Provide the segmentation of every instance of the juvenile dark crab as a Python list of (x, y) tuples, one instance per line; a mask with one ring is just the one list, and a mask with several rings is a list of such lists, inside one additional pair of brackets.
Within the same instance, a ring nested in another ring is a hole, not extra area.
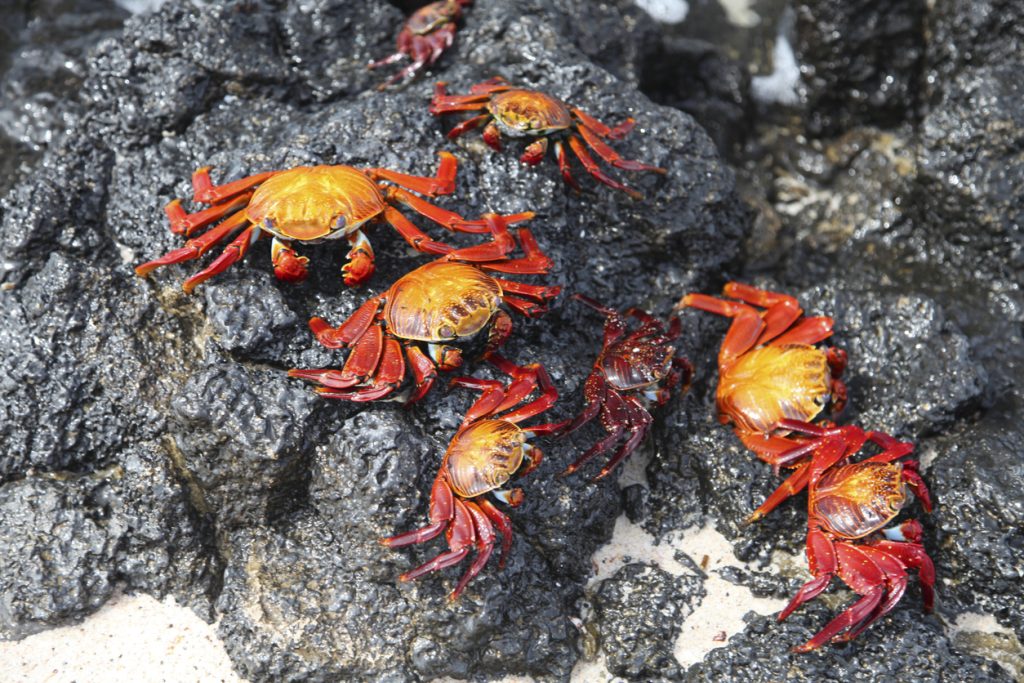
[(824, 316), (805, 318), (796, 299), (787, 295), (763, 290), (731, 281), (725, 287), (724, 294), (740, 301), (730, 301), (700, 294), (687, 294), (678, 307), (692, 307), (730, 317), (733, 321), (721, 346), (718, 358), (719, 380), (716, 395), (721, 423), (733, 422), (737, 436), (763, 460), (777, 466), (777, 455), (791, 449), (800, 440), (789, 437), (787, 432), (773, 426), (783, 419), (811, 421), (831, 402), (834, 414), (840, 412), (846, 400), (846, 387), (839, 378), (846, 364), (846, 352), (832, 347), (824, 349), (815, 345), (832, 335), (833, 319)]
[(454, 112), (484, 110), (484, 113), (464, 121), (449, 132), (448, 137), (453, 139), (467, 131), (485, 124), (483, 139), (493, 149), (501, 151), (501, 134), (513, 137), (532, 137), (537, 139), (529, 144), (520, 159), (524, 164), (533, 165), (539, 164), (547, 151), (550, 138), (554, 138), (555, 154), (564, 182), (578, 191), (579, 187), (572, 175), (563, 140), (591, 175), (609, 187), (625, 192), (635, 199), (642, 199), (642, 194), (604, 173), (587, 150), (587, 145), (607, 163), (617, 168), (633, 171), (650, 171), (664, 174), (665, 169), (636, 161), (623, 159), (603, 139), (621, 140), (636, 124), (632, 117), (615, 127), (609, 127), (584, 112), (540, 91), (515, 88), (499, 76), (471, 87), (469, 96), (447, 95), (445, 82), (437, 83), (429, 111), (436, 115)]
[[(401, 204), (453, 232), (484, 233), (489, 229), (483, 220), (467, 221), (457, 214), (429, 203), (406, 190), (431, 197), (453, 193), (458, 162), (453, 155), (441, 152), (439, 169), (434, 177), (413, 176), (381, 168), (361, 169), (346, 165), (305, 167), (261, 173), (218, 186), (211, 184), (208, 167), (197, 170), (192, 179), (195, 201), (213, 205), (188, 215), (177, 198), (164, 207), (173, 233), (186, 236), (222, 220), (208, 231), (162, 257), (136, 267), (136, 273), (143, 277), (159, 267), (195, 259), (240, 230), (241, 232), (208, 267), (187, 279), (182, 287), (189, 293), (200, 283), (220, 273), (242, 258), (254, 242), (264, 235), (273, 236), (272, 255), (275, 275), (283, 281), (296, 282), (306, 278), (308, 257), (296, 255), (292, 242), (313, 243), (345, 237), (351, 245), (343, 271), (345, 285), (356, 286), (370, 277), (374, 271), (373, 250), (362, 229), (369, 223), (383, 222), (392, 226), (415, 250), (433, 254), (446, 254), (455, 251), (450, 245), (432, 240), (394, 207)], [(516, 222), (529, 216), (507, 216), (508, 222)]]
[[(308, 324), (319, 342), (329, 348), (352, 348), (343, 369), (291, 369), (288, 375), (317, 382), (317, 391), (324, 397), (356, 401), (371, 401), (389, 396), (405, 379), (405, 357), (411, 367), (415, 384), (409, 403), (419, 400), (430, 390), (439, 368), (447, 371), (461, 366), (461, 351), (444, 343), (469, 338), (490, 325), (485, 357), (500, 347), (511, 333), (512, 319), (500, 306), (503, 302), (525, 316), (536, 316), (546, 311), (546, 303), (559, 293), (559, 287), (545, 287), (514, 282), (488, 273), (547, 274), (552, 262), (541, 250), (528, 229), (517, 230), (524, 257), (508, 258), (516, 244), (501, 216), (487, 213), (484, 217), (494, 236), (494, 241), (460, 250), (413, 270), (395, 282), (388, 290), (366, 302), (336, 329), (329, 326), (322, 318), (312, 318)], [(420, 349), (419, 343), (427, 344), (428, 355)]]
[[(430, 524), (420, 529), (381, 540), (384, 545), (393, 548), (426, 542), (445, 532), (449, 550), (420, 566), (401, 575), (400, 581), (408, 581), (459, 563), (475, 548), (477, 555), (449, 596), (451, 600), (457, 599), (465, 587), (485, 566), (493, 550), (496, 527), (502, 536), (502, 550), (499, 567), (503, 568), (514, 537), (511, 522), (485, 495), (489, 493), (513, 508), (522, 503), (522, 489), (501, 490), (513, 476), (522, 477), (536, 469), (542, 461), (542, 452), (527, 442), (530, 438), (551, 433), (564, 423), (556, 423), (522, 427), (517, 424), (549, 409), (557, 399), (557, 392), (544, 368), (538, 364), (520, 367), (495, 354), (489, 361), (513, 379), (506, 385), (496, 380), (462, 377), (452, 380), (452, 385), (481, 390), (482, 394), (469, 410), (446, 452), (431, 492), (429, 512)], [(538, 398), (520, 405), (536, 388), (541, 392)]]
[(429, 4), (415, 11), (405, 22), (398, 36), (396, 52), (381, 60), (370, 63), (367, 68), (374, 69), (410, 58), (412, 62), (377, 88), (382, 90), (399, 81), (413, 77), (421, 70), (434, 64), (452, 44), (457, 30), (457, 23), (462, 14), (463, 8), (470, 6), (474, 0), (441, 0)]
[[(629, 308), (622, 314), (605, 307), (588, 297), (578, 294), (573, 297), (606, 316), (602, 349), (584, 386), (585, 409), (564, 429), (563, 436), (572, 433), (600, 414), (600, 421), (608, 434), (571, 464), (562, 474), (571, 474), (592, 458), (610, 449), (628, 433), (626, 441), (601, 469), (595, 480), (606, 476), (638, 447), (649, 429), (652, 419), (645, 404), (649, 401), (659, 407), (668, 401), (674, 388), (681, 383), (685, 389), (692, 379), (693, 368), (687, 360), (678, 355), (671, 343), (680, 333), (680, 319), (673, 318), (667, 331), (661, 321), (636, 308)], [(631, 316), (640, 324), (630, 332), (628, 321)]]
[[(754, 515), (761, 516), (804, 487), (808, 489), (807, 557), (813, 578), (802, 587), (778, 617), (780, 621), (824, 591), (836, 575), (862, 597), (804, 644), (792, 649), (796, 652), (807, 652), (828, 643), (849, 642), (896, 606), (908, 586), (907, 569), (917, 569), (925, 610), (933, 610), (935, 573), (933, 565), (922, 544), (922, 527), (916, 520), (908, 520), (893, 528), (884, 529), (898, 514), (914, 493), (928, 513), (933, 509), (929, 492), (918, 471), (916, 460), (897, 461), (913, 451), (913, 444), (897, 441), (888, 435), (851, 426), (824, 428), (806, 422), (783, 420), (778, 427), (810, 437), (808, 441), (779, 456), (781, 466), (797, 465), (797, 469)], [(881, 447), (884, 452), (857, 462), (852, 459), (869, 440)]]

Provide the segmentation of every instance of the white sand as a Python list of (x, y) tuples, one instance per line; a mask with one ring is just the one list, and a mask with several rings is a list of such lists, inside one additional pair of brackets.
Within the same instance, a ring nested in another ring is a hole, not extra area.
[(179, 606), (169, 597), (161, 603), (148, 595), (116, 596), (101, 609), (78, 625), (58, 628), (40, 633), (18, 641), (0, 643), (1, 678), (6, 682), (31, 683), (146, 683), (164, 681), (242, 683), (234, 672), (223, 644), (217, 637), (214, 626), (204, 622), (189, 609)]

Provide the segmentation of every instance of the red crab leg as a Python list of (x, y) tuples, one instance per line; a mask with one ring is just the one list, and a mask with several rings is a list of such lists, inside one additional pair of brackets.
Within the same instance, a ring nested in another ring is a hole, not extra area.
[(934, 605), (934, 597), (935, 569), (931, 559), (921, 545), (914, 543), (904, 543), (882, 540), (873, 542), (871, 546), (896, 557), (905, 564), (917, 570), (919, 578), (925, 611), (932, 612)]
[(505, 79), (499, 76), (495, 76), (485, 81), (475, 84), (470, 88), (469, 92), (473, 95), (487, 94), (488, 95), (498, 92), (506, 91), (512, 88)]
[(473, 94), (464, 96), (456, 95), (448, 95), (445, 82), (436, 82), (434, 92), (428, 111), (432, 114), (437, 115), (450, 112), (478, 110), (484, 109), (491, 96), (487, 93)]
[(632, 396), (624, 402), (627, 408), (631, 435), (619, 450), (605, 465), (594, 479), (594, 481), (601, 479), (610, 473), (624, 460), (635, 451), (647, 434), (653, 420), (645, 408), (638, 402), (636, 397)]
[(247, 223), (246, 214), (240, 213), (231, 217), (202, 235), (187, 241), (185, 245), (166, 254), (159, 258), (140, 265), (135, 268), (136, 275), (144, 277), (159, 267), (179, 263), (197, 258), (228, 236), (232, 232)]
[(635, 121), (632, 117), (628, 118), (620, 124), (612, 128), (594, 118), (582, 110), (577, 108), (571, 108), (571, 112), (576, 116), (583, 125), (595, 132), (602, 137), (606, 137), (614, 139), (622, 139), (635, 125)]
[(231, 201), (213, 206), (191, 214), (186, 213), (179, 199), (174, 199), (164, 207), (170, 226), (170, 231), (175, 234), (183, 234), (187, 237), (197, 230), (214, 222), (226, 215), (237, 211), (245, 207), (248, 203), (252, 196), (253, 192), (246, 192)]
[(607, 384), (599, 370), (594, 370), (588, 377), (584, 384), (583, 392), (584, 400), (584, 408), (578, 416), (560, 433), (560, 437), (569, 435), (592, 420), (597, 416), (604, 402), (607, 389)]
[(732, 318), (733, 321), (720, 348), (718, 361), (720, 367), (730, 367), (738, 357), (753, 348), (764, 327), (764, 321), (756, 309), (746, 304), (728, 301), (702, 294), (691, 293), (683, 297), (678, 307), (689, 307)]
[(263, 182), (272, 176), (278, 173), (278, 171), (269, 171), (249, 176), (221, 185), (214, 185), (209, 175), (210, 167), (202, 167), (192, 174), (193, 196), (195, 201), (203, 203), (217, 203), (241, 193)]
[(789, 344), (814, 344), (831, 336), (833, 331), (833, 319), (826, 316), (804, 318), (789, 330), (771, 341), (771, 346), (779, 346)]
[(487, 359), (505, 344), (511, 334), (513, 329), (513, 325), (511, 317), (503, 310), (499, 309), (492, 317), (490, 328), (484, 350), (481, 359)]
[(559, 169), (565, 183), (576, 191), (581, 191), (581, 188), (572, 175), (568, 158), (563, 144), (560, 140), (555, 142), (555, 154)]
[(479, 574), (485, 566), (492, 553), (496, 538), (493, 526), (484, 512), (473, 501), (467, 501), (465, 505), (472, 519), (476, 537), (475, 545), (477, 554), (470, 566), (463, 575), (449, 597), (451, 601), (457, 600), (469, 582)]
[(473, 519), (464, 502), (454, 497), (454, 515), (446, 531), (447, 540), (450, 550), (440, 554), (433, 559), (399, 576), (399, 580), (404, 582), (418, 578), (426, 574), (446, 568), (457, 564), (468, 555), (475, 541), (475, 537)]
[(502, 545), (501, 554), (499, 558), (499, 569), (503, 569), (510, 551), (513, 539), (513, 529), (510, 518), (493, 504), (491, 501), (485, 498), (480, 498), (476, 503), (479, 507), (501, 534), (502, 538)]
[[(481, 269), (489, 271), (513, 274), (547, 274), (552, 265), (551, 259), (541, 251), (531, 231), (526, 228), (521, 228), (517, 232), (519, 242), (523, 249), (525, 256), (521, 258), (511, 259), (505, 261), (480, 265)], [(550, 288), (560, 291), (560, 287)], [(554, 292), (551, 296), (556, 296), (558, 292)]]
[(543, 301), (554, 297), (558, 292), (551, 293), (554, 287), (546, 287), (521, 283), (508, 280), (501, 278), (494, 278), (501, 286), (503, 291), (508, 292), (526, 297), (538, 299)]
[(448, 139), (453, 139), (463, 134), (468, 131), (479, 127), (487, 123), (491, 118), (491, 114), (485, 113), (466, 120), (457, 125), (450, 130), (447, 135)]
[(803, 490), (808, 484), (810, 477), (810, 461), (799, 464), (794, 472), (771, 494), (764, 501), (759, 507), (744, 520), (748, 524), (759, 521), (783, 502)]
[(389, 338), (385, 340), (383, 354), (371, 385), (353, 390), (345, 391), (336, 391), (321, 387), (316, 390), (322, 397), (357, 402), (367, 402), (381, 399), (391, 394), (401, 383), (404, 378), (405, 366), (401, 346), (397, 340)]
[(257, 226), (251, 225), (242, 231), (208, 267), (185, 280), (182, 286), (184, 291), (189, 294), (201, 283), (226, 270), (245, 255), (250, 245), (259, 238), (261, 234)]
[(386, 194), (388, 199), (400, 203), (441, 226), (451, 231), (471, 233), (488, 233), (488, 227), (481, 221), (468, 221), (458, 214), (438, 207), (428, 202), (399, 188), (388, 188)]
[(331, 327), (323, 318), (317, 317), (311, 318), (308, 324), (317, 341), (327, 348), (334, 349), (345, 348), (359, 338), (369, 329), (375, 318), (384, 296), (376, 296), (367, 301), (336, 328)]
[(644, 197), (641, 193), (614, 179), (604, 173), (590, 155), (577, 136), (571, 135), (568, 139), (569, 146), (588, 172), (595, 178), (602, 183), (614, 189), (620, 190), (624, 192), (634, 199), (639, 200)]
[(522, 315), (529, 317), (536, 317), (545, 313), (548, 309), (546, 305), (509, 295), (505, 294), (502, 298), (504, 302)]
[(413, 344), (406, 344), (405, 349), (408, 362), (413, 374), (415, 386), (413, 393), (407, 401), (407, 405), (411, 405), (418, 401), (429, 392), (437, 376), (437, 368), (431, 359), (417, 346)]
[(416, 226), (400, 212), (389, 205), (384, 209), (383, 216), (384, 220), (402, 236), (412, 248), (420, 252), (441, 255), (450, 253), (454, 251), (454, 247), (445, 243), (432, 240), (429, 236)]
[(429, 514), (430, 523), (422, 528), (379, 540), (384, 545), (390, 548), (394, 548), (421, 543), (431, 540), (443, 532), (454, 515), (454, 495), (444, 477), (440, 472), (433, 483), (430, 499)]
[(638, 171), (647, 171), (664, 174), (666, 169), (634, 160), (624, 159), (608, 145), (593, 131), (585, 125), (581, 125), (578, 129), (585, 143), (592, 149), (607, 163), (623, 170)]
[(457, 171), (457, 158), (449, 152), (439, 152), (440, 161), (438, 168), (434, 176), (430, 177), (406, 174), (383, 168), (370, 168), (364, 171), (375, 180), (386, 180), (402, 187), (428, 196), (447, 195), (454, 191)]
[(403, 60), (407, 57), (403, 52), (398, 51), (382, 59), (368, 63), (366, 68), (372, 70)]
[[(493, 353), (488, 356), (487, 360), (499, 370), (513, 379), (505, 392), (505, 398), (493, 412), (501, 412), (517, 405), (536, 389), (541, 379), (540, 374), (537, 370), (539, 364), (533, 364), (525, 366), (518, 366), (497, 353)], [(501, 419), (509, 420), (507, 415)], [(546, 380), (550, 385), (550, 378)]]
[(329, 389), (346, 389), (362, 383), (377, 367), (383, 351), (383, 337), (381, 325), (374, 325), (355, 342), (344, 366), (340, 371), (336, 369), (291, 369), (288, 376), (314, 381)]
[(484, 417), (491, 415), (496, 412), (497, 407), (505, 398), (505, 386), (501, 381), (470, 377), (457, 377), (450, 380), (450, 385), (473, 389), (482, 391), (482, 394), (467, 411), (462, 422), (463, 427)]
[[(524, 369), (535, 377), (536, 384), (539, 388), (541, 393), (539, 397), (502, 416), (502, 419), (509, 422), (516, 423), (544, 412), (552, 407), (558, 399), (558, 393), (545, 368), (539, 364), (532, 364)], [(504, 403), (499, 409), (505, 409)]]
[(892, 611), (905, 594), (909, 581), (905, 566), (898, 559), (887, 553), (869, 546), (858, 549), (869, 557), (884, 573), (886, 591), (883, 602), (860, 623), (854, 625), (845, 632), (833, 637), (832, 643), (844, 643), (852, 640), (880, 618)]
[(820, 529), (810, 529), (807, 536), (806, 551), (810, 573), (814, 578), (804, 584), (778, 616), (777, 621), (783, 621), (801, 605), (813, 599), (826, 589), (838, 569), (838, 562), (835, 549), (831, 540)]
[[(794, 449), (806, 444), (806, 440), (772, 434), (765, 435), (765, 433), (740, 430), (736, 430), (736, 434), (745, 446), (756, 454), (759, 459), (770, 464), (775, 468), (779, 467), (778, 462), (778, 456), (788, 454)], [(790, 464), (794, 462), (790, 459)]]

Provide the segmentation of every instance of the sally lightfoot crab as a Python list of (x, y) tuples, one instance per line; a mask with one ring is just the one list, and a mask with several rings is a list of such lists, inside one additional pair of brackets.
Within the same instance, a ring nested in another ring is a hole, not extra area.
[(841, 412), (846, 400), (846, 387), (839, 378), (846, 364), (846, 352), (835, 348), (824, 349), (815, 345), (832, 335), (833, 321), (830, 317), (804, 317), (796, 299), (788, 295), (759, 289), (731, 281), (725, 287), (725, 295), (739, 301), (731, 301), (700, 294), (687, 294), (678, 307), (692, 307), (732, 318), (732, 323), (721, 346), (718, 358), (719, 378), (716, 397), (721, 423), (732, 422), (739, 438), (762, 459), (777, 467), (776, 458), (800, 441), (774, 426), (784, 419), (811, 421), (831, 402), (832, 412)]
[(374, 69), (407, 59), (412, 61), (406, 66), (377, 88), (382, 90), (395, 83), (413, 77), (421, 70), (434, 64), (452, 44), (457, 30), (457, 24), (464, 8), (472, 4), (473, 0), (442, 0), (425, 5), (415, 11), (404, 23), (398, 35), (396, 52), (381, 60), (370, 63), (367, 68)]
[[(529, 230), (518, 229), (518, 239), (524, 254), (521, 258), (508, 258), (516, 243), (503, 217), (490, 213), (483, 216), (495, 239), (491, 242), (460, 250), (420, 267), (400, 278), (385, 292), (368, 300), (336, 329), (318, 317), (310, 320), (310, 327), (319, 342), (330, 349), (351, 348), (343, 369), (290, 369), (289, 375), (318, 383), (317, 391), (324, 397), (356, 401), (372, 401), (388, 396), (404, 381), (406, 357), (416, 383), (408, 402), (416, 402), (430, 390), (438, 370), (452, 370), (462, 365), (461, 350), (445, 343), (467, 339), (490, 326), (484, 357), (499, 349), (511, 332), (512, 318), (500, 307), (502, 303), (524, 315), (533, 317), (546, 311), (547, 302), (558, 294), (560, 288), (531, 285), (512, 281), (488, 273), (547, 274), (551, 261), (540, 249)], [(424, 353), (419, 344), (426, 344), (428, 352)]]
[(640, 193), (606, 174), (589, 153), (588, 147), (607, 163), (622, 170), (666, 173), (665, 169), (621, 157), (604, 140), (620, 140), (636, 125), (632, 117), (615, 127), (609, 127), (584, 112), (540, 91), (512, 87), (499, 76), (471, 87), (468, 96), (448, 95), (444, 82), (437, 83), (429, 111), (436, 115), (466, 111), (481, 111), (485, 112), (456, 125), (447, 135), (452, 139), (474, 128), (484, 126), (483, 139), (493, 149), (501, 151), (501, 136), (537, 138), (526, 147), (520, 159), (525, 164), (536, 165), (544, 158), (549, 146), (549, 140), (554, 140), (554, 151), (564, 182), (578, 191), (579, 187), (571, 173), (566, 144), (588, 172), (603, 184), (626, 193), (637, 199), (643, 198)]
[[(780, 466), (802, 463), (758, 511), (762, 514), (803, 487), (808, 489), (807, 556), (812, 577), (779, 615), (780, 622), (801, 605), (823, 592), (836, 575), (861, 597), (804, 644), (794, 648), (794, 652), (807, 652), (830, 642), (848, 642), (893, 609), (908, 588), (908, 568), (918, 572), (925, 611), (933, 610), (935, 573), (933, 564), (922, 545), (922, 526), (914, 519), (885, 530), (914, 493), (928, 513), (932, 508), (931, 497), (914, 460), (898, 461), (913, 450), (912, 444), (900, 442), (887, 435), (850, 426), (825, 428), (805, 422), (785, 420), (778, 427), (810, 437), (809, 441), (780, 456)], [(884, 452), (854, 463), (853, 458), (868, 440), (882, 447)]]
[[(462, 377), (452, 380), (452, 385), (481, 390), (482, 394), (469, 410), (446, 452), (431, 491), (428, 526), (381, 540), (384, 545), (393, 548), (426, 542), (445, 532), (448, 551), (400, 576), (400, 581), (408, 581), (459, 563), (475, 548), (476, 556), (450, 595), (451, 600), (457, 599), (467, 585), (486, 565), (496, 541), (495, 528), (502, 535), (502, 551), (498, 567), (503, 567), (512, 543), (513, 533), (510, 519), (486, 497), (488, 493), (513, 508), (523, 501), (522, 489), (501, 489), (514, 476), (522, 477), (536, 469), (542, 460), (542, 451), (529, 443), (529, 438), (550, 433), (563, 426), (563, 422), (522, 427), (518, 424), (547, 410), (557, 401), (557, 391), (544, 368), (539, 363), (520, 367), (494, 353), (489, 362), (512, 378), (507, 385), (495, 380)], [(522, 402), (538, 389), (541, 395), (527, 403)]]
[[(188, 240), (185, 246), (135, 268), (137, 274), (144, 277), (157, 268), (196, 259), (237, 233), (233, 240), (209, 266), (186, 280), (182, 288), (189, 293), (200, 283), (224, 271), (243, 257), (251, 245), (266, 234), (274, 239), (271, 250), (275, 275), (283, 281), (297, 282), (306, 278), (308, 257), (299, 256), (292, 247), (293, 242), (313, 243), (345, 237), (351, 245), (343, 271), (345, 285), (356, 286), (370, 277), (374, 271), (373, 250), (362, 230), (370, 223), (383, 222), (393, 227), (415, 250), (433, 254), (453, 253), (453, 246), (432, 240), (395, 207), (400, 204), (452, 231), (483, 234), (489, 230), (484, 220), (468, 221), (457, 214), (437, 207), (408, 191), (431, 197), (453, 193), (458, 162), (453, 155), (441, 152), (439, 169), (434, 177), (415, 176), (379, 168), (361, 169), (346, 165), (302, 167), (261, 173), (218, 186), (212, 184), (207, 166), (193, 174), (194, 199), (211, 207), (188, 215), (177, 198), (164, 207), (173, 233), (189, 237), (196, 231), (214, 225), (202, 235)], [(506, 217), (510, 223), (526, 219), (528, 214)]]
[[(598, 473), (594, 480), (605, 477), (638, 447), (649, 430), (652, 420), (647, 408), (647, 402), (660, 406), (669, 400), (675, 387), (681, 384), (686, 389), (692, 377), (693, 369), (686, 359), (678, 355), (671, 343), (680, 333), (679, 318), (673, 318), (667, 330), (661, 321), (636, 308), (629, 308), (623, 314), (605, 307), (588, 297), (578, 294), (573, 297), (606, 316), (602, 349), (584, 385), (585, 408), (566, 428), (562, 434), (572, 433), (599, 415), (607, 435), (583, 454), (565, 470), (564, 474), (571, 474), (592, 458), (609, 450), (624, 438), (624, 442)], [(629, 330), (629, 317), (639, 322), (635, 329)]]

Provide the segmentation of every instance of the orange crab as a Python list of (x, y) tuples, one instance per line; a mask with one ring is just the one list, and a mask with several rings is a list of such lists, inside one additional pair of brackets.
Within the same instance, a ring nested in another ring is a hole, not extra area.
[[(878, 432), (867, 432), (855, 426), (825, 428), (801, 421), (782, 420), (778, 428), (807, 435), (811, 439), (779, 457), (781, 467), (798, 463), (796, 472), (758, 509), (761, 516), (804, 486), (809, 490), (807, 553), (812, 578), (797, 593), (778, 618), (781, 622), (800, 606), (823, 592), (836, 575), (862, 597), (805, 643), (792, 649), (796, 652), (807, 652), (828, 643), (848, 642), (894, 608), (908, 586), (907, 569), (918, 571), (925, 611), (933, 610), (935, 574), (933, 564), (921, 543), (922, 527), (912, 519), (892, 528), (884, 529), (898, 514), (914, 493), (928, 513), (933, 509), (930, 494), (918, 471), (917, 461), (897, 461), (912, 452), (914, 446)], [(870, 440), (884, 449), (882, 453), (855, 463), (852, 458)]]
[(609, 127), (584, 112), (540, 91), (512, 87), (499, 76), (470, 87), (470, 94), (463, 96), (447, 95), (445, 82), (437, 83), (429, 111), (436, 115), (454, 112), (486, 110), (483, 114), (471, 118), (454, 127), (447, 135), (452, 139), (484, 124), (483, 139), (493, 149), (501, 151), (501, 134), (513, 137), (532, 137), (537, 139), (528, 145), (519, 160), (531, 166), (540, 163), (547, 151), (550, 138), (555, 137), (554, 146), (555, 154), (564, 182), (578, 191), (579, 187), (572, 175), (563, 139), (588, 172), (599, 181), (636, 199), (643, 198), (640, 193), (604, 173), (587, 150), (587, 146), (607, 163), (617, 168), (632, 171), (649, 171), (665, 174), (665, 169), (632, 160), (624, 159), (607, 144), (604, 139), (620, 140), (636, 125), (632, 117), (615, 127)]
[[(400, 204), (452, 231), (483, 234), (489, 229), (483, 220), (467, 221), (457, 214), (428, 203), (407, 190), (431, 197), (453, 193), (458, 162), (453, 155), (441, 152), (439, 169), (434, 177), (415, 176), (379, 168), (361, 169), (346, 165), (302, 167), (261, 173), (218, 186), (212, 185), (208, 167), (197, 170), (192, 179), (195, 200), (213, 206), (188, 215), (177, 198), (164, 207), (173, 233), (188, 237), (197, 230), (221, 221), (208, 231), (162, 257), (136, 267), (136, 273), (143, 277), (159, 267), (196, 259), (237, 232), (241, 231), (209, 266), (186, 280), (182, 288), (189, 294), (198, 284), (224, 271), (244, 256), (250, 246), (263, 235), (273, 236), (271, 252), (276, 276), (283, 281), (296, 282), (306, 278), (308, 258), (296, 254), (291, 242), (313, 243), (345, 237), (351, 245), (343, 271), (345, 285), (356, 286), (370, 277), (374, 271), (373, 250), (362, 229), (370, 222), (383, 222), (392, 226), (415, 250), (433, 254), (449, 254), (455, 251), (450, 245), (432, 240), (394, 207)], [(511, 223), (529, 218), (530, 213), (505, 217)]]
[(762, 459), (776, 467), (778, 455), (792, 448), (800, 439), (787, 437), (786, 430), (774, 427), (782, 419), (812, 421), (831, 400), (832, 412), (841, 412), (846, 400), (846, 387), (839, 378), (846, 364), (846, 352), (833, 347), (823, 349), (815, 345), (832, 335), (833, 321), (830, 317), (802, 317), (802, 310), (794, 297), (730, 281), (725, 287), (724, 294), (740, 301), (729, 301), (701, 294), (687, 294), (678, 307), (692, 307), (730, 317), (733, 322), (727, 333), (718, 357), (719, 377), (716, 397), (722, 423), (732, 422), (739, 438)]
[[(458, 564), (475, 548), (476, 557), (449, 596), (451, 600), (457, 599), (465, 587), (486, 565), (496, 540), (495, 526), (502, 536), (502, 551), (498, 567), (503, 568), (513, 539), (511, 520), (484, 495), (488, 493), (513, 508), (522, 503), (522, 489), (501, 490), (513, 476), (522, 477), (536, 469), (542, 461), (542, 452), (527, 442), (531, 437), (553, 433), (565, 423), (553, 423), (521, 428), (518, 424), (549, 409), (557, 399), (557, 391), (544, 368), (539, 363), (520, 367), (494, 353), (488, 360), (513, 380), (507, 385), (495, 380), (463, 377), (452, 380), (453, 385), (482, 390), (482, 394), (469, 410), (446, 452), (431, 491), (429, 514), (430, 523), (426, 527), (380, 540), (386, 547), (394, 548), (426, 542), (445, 532), (449, 550), (398, 577), (403, 582)], [(520, 405), (536, 388), (541, 392), (538, 398)]]
[[(628, 438), (593, 479), (598, 480), (610, 473), (638, 447), (649, 430), (652, 420), (646, 405), (648, 401), (660, 406), (668, 401), (677, 385), (688, 387), (694, 370), (687, 360), (677, 354), (671, 343), (680, 333), (680, 319), (673, 318), (667, 331), (661, 322), (640, 309), (630, 307), (621, 315), (588, 297), (578, 294), (573, 297), (606, 316), (602, 349), (584, 385), (585, 408), (561, 434), (568, 435), (599, 415), (607, 436), (585, 452), (563, 472), (565, 476), (574, 472), (590, 459), (608, 450), (628, 433)], [(629, 330), (628, 318), (635, 318), (639, 324), (633, 331)]]
[[(552, 262), (541, 250), (528, 229), (517, 230), (524, 257), (508, 258), (516, 243), (503, 217), (488, 213), (484, 217), (495, 239), (491, 242), (460, 250), (409, 272), (381, 294), (370, 299), (335, 329), (317, 316), (308, 324), (319, 342), (328, 348), (352, 348), (343, 369), (292, 369), (288, 375), (318, 382), (317, 391), (325, 397), (355, 401), (369, 401), (387, 397), (402, 383), (405, 376), (403, 353), (412, 369), (415, 387), (408, 403), (416, 402), (429, 391), (439, 369), (451, 370), (462, 365), (461, 351), (444, 343), (469, 338), (490, 325), (484, 357), (498, 349), (511, 333), (512, 319), (500, 306), (502, 302), (528, 317), (544, 313), (548, 301), (557, 295), (561, 288), (529, 285), (493, 276), (487, 273), (546, 274)], [(429, 356), (417, 344), (426, 342)]]
[(452, 44), (457, 30), (457, 23), (461, 16), (464, 8), (470, 6), (474, 0), (441, 0), (424, 6), (414, 12), (405, 22), (398, 36), (396, 52), (386, 58), (370, 63), (367, 68), (374, 69), (406, 59), (412, 59), (411, 63), (378, 87), (382, 90), (399, 81), (414, 77), (420, 70), (434, 64)]

